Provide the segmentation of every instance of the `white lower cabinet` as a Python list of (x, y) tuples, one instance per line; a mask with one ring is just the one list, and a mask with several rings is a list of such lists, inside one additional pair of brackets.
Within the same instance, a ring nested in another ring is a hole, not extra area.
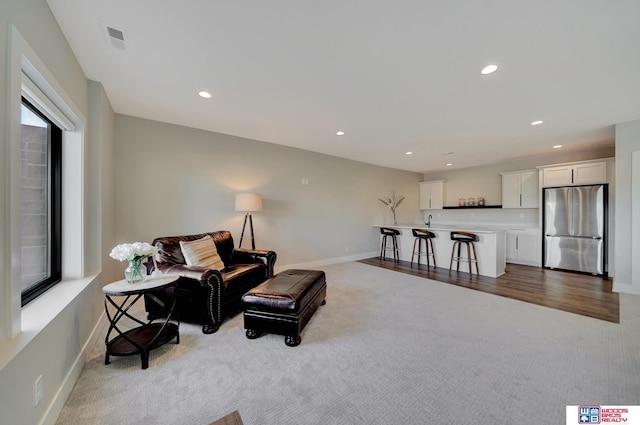
[(513, 229), (506, 232), (506, 259), (508, 263), (538, 266), (540, 265), (541, 251), (541, 246), (540, 241), (541, 237), (538, 229)]

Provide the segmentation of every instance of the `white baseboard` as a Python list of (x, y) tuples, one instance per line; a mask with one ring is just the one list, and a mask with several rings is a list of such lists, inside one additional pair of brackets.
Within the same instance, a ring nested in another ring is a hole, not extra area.
[(614, 279), (612, 290), (613, 292), (631, 294), (636, 295), (640, 295), (640, 285), (634, 285), (629, 283), (617, 282)]
[(289, 269), (293, 269), (316, 268), (332, 264), (355, 261), (378, 256), (380, 252), (372, 252), (364, 253), (341, 257), (336, 257), (330, 258), (309, 262), (293, 264), (275, 266), (275, 273)]
[(58, 389), (51, 403), (48, 407), (39, 425), (55, 425), (60, 414), (76, 382), (79, 377), (88, 358), (95, 345), (103, 327), (106, 323), (105, 313), (102, 313), (94, 327), (89, 337), (78, 354), (70, 369), (64, 378), (61, 385)]

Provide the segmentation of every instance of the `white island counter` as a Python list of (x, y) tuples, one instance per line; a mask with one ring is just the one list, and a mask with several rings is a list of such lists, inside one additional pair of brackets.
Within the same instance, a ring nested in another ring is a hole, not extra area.
[[(451, 258), (453, 242), (450, 238), (450, 231), (462, 231), (476, 234), (479, 240), (476, 244), (479, 270), (479, 274), (495, 278), (505, 273), (506, 263), (506, 234), (507, 228), (499, 228), (479, 226), (441, 225), (443, 226), (409, 225), (398, 224), (400, 225), (374, 225), (374, 230), (381, 238), (379, 227), (395, 228), (401, 232), (398, 238), (400, 260), (411, 261), (414, 239), (411, 229), (426, 229), (437, 235), (433, 242), (437, 267), (448, 269)], [(468, 267), (467, 263), (460, 263), (460, 272), (468, 273)], [(424, 265), (427, 259), (423, 257), (420, 261)], [(387, 253), (387, 257), (392, 257), (391, 253)], [(414, 262), (418, 261), (416, 256)]]

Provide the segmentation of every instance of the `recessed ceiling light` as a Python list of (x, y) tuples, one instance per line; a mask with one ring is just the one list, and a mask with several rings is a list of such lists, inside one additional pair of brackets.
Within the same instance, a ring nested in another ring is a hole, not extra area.
[(410, 151), (408, 151), (407, 150), (406, 155), (411, 155), (414, 153)]
[(553, 148), (556, 149), (562, 148), (563, 145), (554, 145)]
[(490, 74), (496, 71), (498, 67), (497, 65), (493, 64), (492, 64), (485, 67), (481, 70), (481, 74), (486, 75)]
[(454, 165), (451, 163), (447, 163), (446, 166), (448, 167)]
[(345, 132), (343, 131), (338, 131), (336, 134), (339, 136), (341, 136), (345, 134)]
[(208, 99), (212, 97), (211, 93), (210, 93), (206, 91), (201, 91), (197, 94), (203, 98)]
[(539, 120), (531, 122), (531, 125), (534, 126), (542, 124), (543, 122), (542, 120)]

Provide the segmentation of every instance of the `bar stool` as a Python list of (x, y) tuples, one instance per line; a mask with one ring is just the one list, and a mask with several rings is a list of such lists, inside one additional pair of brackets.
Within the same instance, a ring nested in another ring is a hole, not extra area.
[[(420, 265), (420, 256), (425, 256), (427, 260), (427, 266), (430, 267), (430, 258), (433, 258), (434, 267), (436, 267), (436, 263), (435, 252), (433, 248), (433, 244), (432, 239), (436, 237), (435, 233), (422, 229), (412, 229), (414, 240), (412, 256), (411, 261), (411, 267), (413, 264), (414, 256), (418, 256), (417, 260), (417, 264)], [(425, 250), (423, 253), (421, 250), (422, 244), (424, 241)], [(416, 250), (416, 243), (418, 248), (416, 252)]]
[[(451, 272), (453, 260), (457, 262), (457, 271), (459, 271), (460, 262), (468, 262), (469, 266), (469, 275), (472, 276), (472, 263), (475, 263), (476, 272), (479, 276), (479, 271), (475, 244), (478, 240), (478, 236), (475, 234), (466, 232), (452, 231), (450, 235), (451, 240), (454, 241), (452, 249), (449, 272)], [(466, 245), (467, 251), (467, 257), (461, 257), (461, 250), (462, 244)], [(457, 256), (454, 257), (454, 253), (457, 246)], [(473, 256), (471, 256), (471, 249), (473, 252)]]
[[(382, 227), (381, 226), (380, 231), (382, 235), (380, 259), (386, 258), (386, 254), (387, 250), (392, 250), (394, 257), (394, 261), (399, 261), (398, 245), (397, 241), (397, 237), (400, 233), (397, 229)], [(392, 242), (392, 247), (388, 248), (387, 245), (387, 238), (391, 238)]]

